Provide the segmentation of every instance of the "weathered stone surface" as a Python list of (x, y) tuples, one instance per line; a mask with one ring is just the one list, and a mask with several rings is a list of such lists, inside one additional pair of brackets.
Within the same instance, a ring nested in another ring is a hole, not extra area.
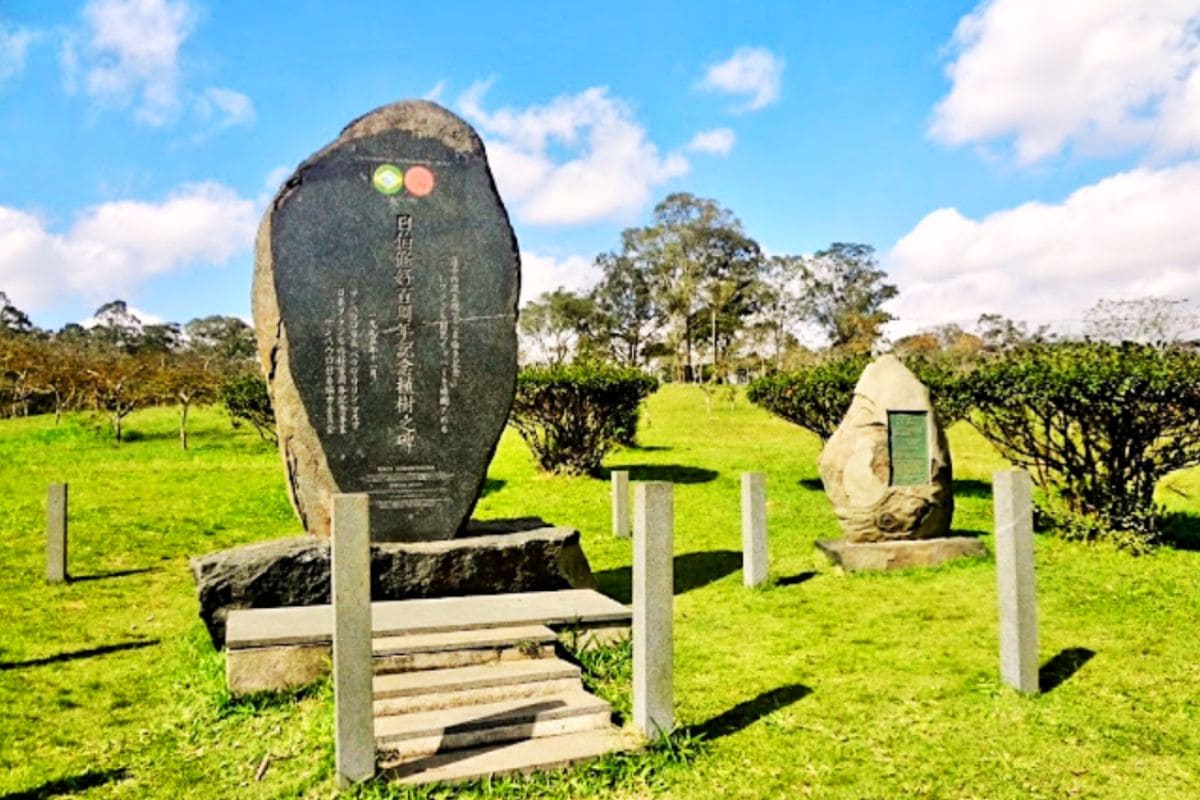
[(633, 596), (632, 644), (633, 650), (632, 703), (634, 725), (648, 738), (653, 739), (668, 734), (674, 729), (673, 632), (673, 562), (674, 516), (673, 484), (665, 482), (634, 483), (632, 592)]
[(935, 566), (957, 558), (985, 556), (987, 552), (983, 542), (966, 536), (928, 539), (854, 543), (843, 540), (829, 541), (818, 541), (816, 546), (829, 557), (832, 562), (848, 572), (867, 571), (880, 571)]
[(993, 476), (994, 539), (999, 613), (1000, 671), (1003, 682), (1022, 692), (1035, 693), (1039, 691), (1039, 679), (1037, 607), (1033, 521), (1032, 482), (1027, 471), (1015, 470), (998, 470)]
[[(442, 542), (374, 543), (371, 548), (372, 599), (376, 601), (502, 593), (594, 588), (596, 584), (580, 542), (580, 532), (567, 528), (544, 527), (504, 532), (504, 522), (484, 523), (482, 530), (490, 533)], [(189, 562), (197, 584), (201, 615), (217, 648), (224, 646), (226, 617), (231, 609), (318, 605), (330, 603), (330, 551), (328, 539), (303, 536), (252, 544), (194, 558)]]
[(301, 164), (268, 207), (258, 234), (253, 301), (260, 356), (268, 378), (292, 502), (308, 533), (328, 536), (331, 495), (338, 493), (371, 494), (371, 534), (374, 541), (446, 540), (456, 535), (475, 504), (511, 404), (516, 372), (516, 314), (519, 283), (518, 246), (491, 177), (481, 140), (465, 122), (433, 103), (421, 101), (388, 105), (350, 124), (337, 140)]
[(951, 454), (927, 388), (893, 355), (885, 355), (868, 366), (858, 381), (851, 404), (843, 420), (822, 451), (819, 465), (821, 478), (848, 542), (864, 542), (944, 537), (949, 532), (953, 509)]
[(68, 483), (49, 485), (47, 505), (46, 578), (48, 582), (55, 583), (68, 581)]

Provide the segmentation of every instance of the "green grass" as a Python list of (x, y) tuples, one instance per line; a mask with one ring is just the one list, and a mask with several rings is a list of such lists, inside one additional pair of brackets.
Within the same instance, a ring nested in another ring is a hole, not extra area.
[[(816, 479), (817, 438), (744, 403), (714, 402), (711, 418), (698, 389), (670, 386), (651, 398), (638, 449), (614, 452), (604, 466), (631, 469), (633, 479), (676, 481), (676, 705), (684, 753), (617, 758), (559, 776), (476, 785), (471, 796), (739, 798), (1197, 798), (1200, 787), (1200, 551), (1166, 548), (1142, 557), (1039, 535), (1037, 546), (1042, 661), (1057, 687), (1038, 697), (1016, 696), (997, 680), (995, 575), (990, 559), (894, 574), (841, 576), (814, 554), (813, 541), (836, 536), (836, 523)], [(221, 548), (296, 533), (277, 452), (210, 409), (195, 413), (191, 451), (179, 451), (170, 408), (138, 412), (127, 421), (137, 440), (117, 448), (77, 417), (56, 428), (49, 417), (0, 423), (0, 799), (52, 797), (80, 790), (87, 797), (327, 797), (332, 795), (331, 702), (327, 684), (290, 696), (233, 702), (223, 692), (223, 657), (211, 650), (199, 621), (187, 557)], [(609, 534), (607, 482), (600, 478), (543, 477), (511, 430), (502, 440), (477, 517), (535, 516), (578, 528), (603, 591), (628, 600), (630, 543)], [(982, 534), (990, 529), (990, 473), (1004, 464), (970, 427), (950, 430), (958, 489), (955, 528)], [(745, 590), (740, 576), (739, 474), (746, 469), (766, 472), (773, 585)], [(82, 580), (50, 587), (42, 579), (45, 486), (62, 479), (71, 483), (71, 573)], [(1200, 510), (1200, 469), (1169, 476), (1159, 489), (1190, 542)], [(603, 690), (620, 693), (621, 657), (594, 664)], [(414, 796), (373, 785), (357, 793), (364, 797)], [(262, 782), (254, 774), (268, 753), (272, 760)], [(425, 796), (463, 796), (436, 789)]]

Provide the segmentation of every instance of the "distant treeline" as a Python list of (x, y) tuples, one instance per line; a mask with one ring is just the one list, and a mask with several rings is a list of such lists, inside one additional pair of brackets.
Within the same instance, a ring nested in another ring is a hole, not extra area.
[(258, 372), (253, 331), (245, 321), (233, 316), (212, 316), (195, 319), (185, 324), (143, 324), (120, 299), (103, 305), (94, 316), (95, 324), (88, 327), (72, 323), (53, 333), (38, 328), (0, 292), (0, 417), (54, 412), (57, 421), (65, 410), (90, 410), (106, 415), (118, 442), (122, 438), (122, 420), (136, 408), (151, 405), (177, 405), (180, 410), (180, 442), (186, 449), (188, 412), (193, 405), (214, 402), (226, 394), (246, 393), (245, 379), (257, 384), (250, 389), (257, 394)]

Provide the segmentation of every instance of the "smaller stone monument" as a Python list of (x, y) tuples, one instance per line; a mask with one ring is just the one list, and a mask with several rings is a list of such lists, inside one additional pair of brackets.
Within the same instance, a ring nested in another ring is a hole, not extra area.
[(884, 355), (866, 367), (855, 388), (853, 400), (841, 424), (823, 448), (819, 465), (821, 478), (845, 536), (843, 540), (818, 542), (818, 547), (846, 571), (894, 569), (936, 565), (953, 558), (985, 554), (983, 544), (974, 538), (949, 536), (953, 507), (952, 469), (949, 448), (927, 388), (894, 355)]

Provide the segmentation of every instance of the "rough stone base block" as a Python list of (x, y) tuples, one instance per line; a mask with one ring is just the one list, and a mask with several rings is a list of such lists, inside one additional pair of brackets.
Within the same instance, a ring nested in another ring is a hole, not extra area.
[(921, 567), (932, 567), (957, 558), (985, 556), (987, 552), (983, 542), (977, 539), (965, 537), (947, 537), (928, 539), (885, 542), (851, 543), (844, 540), (819, 540), (816, 545), (832, 562), (848, 572), (867, 571), (881, 571)]
[[(569, 528), (549, 527), (537, 517), (520, 520), (470, 523), (467, 537), (437, 542), (371, 543), (371, 594), (373, 601), (595, 588), (595, 581), (581, 545), (579, 532)], [(197, 586), (201, 616), (217, 649), (224, 645), (226, 620), (231, 609), (324, 605), (330, 602), (329, 541), (311, 535), (251, 544), (194, 558), (189, 561)]]
[(279, 691), (301, 687), (313, 682), (329, 673), (332, 659), (331, 647), (325, 644), (254, 648), (232, 651), (227, 654), (227, 685), (231, 694), (236, 696), (265, 691)]

